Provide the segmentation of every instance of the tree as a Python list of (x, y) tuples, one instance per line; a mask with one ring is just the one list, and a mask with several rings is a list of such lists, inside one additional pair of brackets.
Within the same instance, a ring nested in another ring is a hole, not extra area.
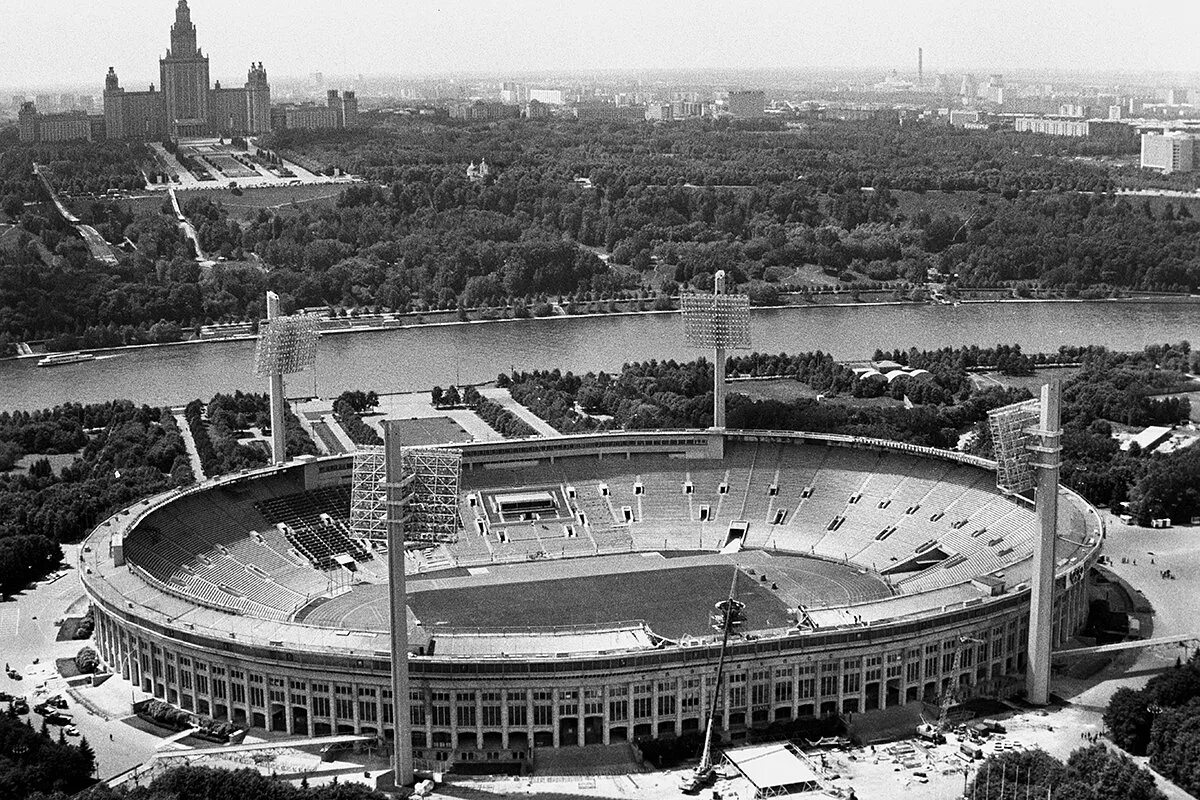
[(454, 386), (450, 386), (445, 393), (444, 398), (445, 404), (453, 407), (460, 405), (461, 399), (458, 388)]
[(438, 386), (434, 386), (431, 391), (431, 404), (436, 407), (442, 405), (444, 394), (442, 387)]
[(468, 407), (473, 408), (479, 403), (481, 396), (477, 388), (471, 384), (463, 388), (462, 395), (462, 403)]
[(1122, 687), (1113, 694), (1103, 716), (1104, 722), (1115, 744), (1135, 755), (1145, 755), (1150, 739), (1150, 734), (1153, 717), (1148, 708), (1148, 702), (1143, 692), (1126, 687)]
[(97, 766), (96, 755), (94, 750), (88, 741), (86, 736), (82, 736), (78, 747), (79, 753), (81, 757), (87, 765), (89, 774), (95, 772)]

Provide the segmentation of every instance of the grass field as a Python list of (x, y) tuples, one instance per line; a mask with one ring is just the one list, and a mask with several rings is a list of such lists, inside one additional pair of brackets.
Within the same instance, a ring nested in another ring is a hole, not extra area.
[[(715, 565), (646, 572), (637, 572), (420, 592), (409, 597), (409, 605), (428, 631), (435, 632), (438, 625), (461, 627), (505, 627), (582, 625), (644, 619), (656, 633), (670, 637), (711, 634), (708, 616), (714, 603), (727, 595), (731, 577), (730, 568)], [(747, 613), (753, 629), (788, 625), (787, 608), (774, 594), (743, 576), (739, 580), (738, 598), (747, 604)]]
[[(754, 379), (733, 381), (729, 384), (731, 393), (742, 394), (755, 400), (776, 400), (787, 402), (803, 398), (814, 399), (821, 394), (806, 384), (793, 380)], [(890, 397), (858, 398), (846, 395), (829, 398), (827, 402), (854, 407), (902, 407), (904, 402)]]
[(1073, 367), (1058, 368), (1044, 367), (1038, 369), (1033, 376), (1016, 376), (1004, 375), (998, 372), (984, 372), (972, 374), (971, 378), (976, 385), (982, 388), (999, 385), (1008, 388), (1024, 388), (1036, 393), (1052, 377), (1057, 377), (1066, 382), (1082, 371), (1081, 368)]

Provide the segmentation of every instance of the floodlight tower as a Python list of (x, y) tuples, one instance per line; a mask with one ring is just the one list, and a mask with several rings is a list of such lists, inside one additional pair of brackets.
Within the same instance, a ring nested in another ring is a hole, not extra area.
[(724, 430), (726, 386), (725, 379), (726, 353), (727, 349), (746, 348), (750, 347), (749, 300), (747, 295), (725, 293), (725, 272), (721, 270), (716, 273), (713, 293), (692, 292), (681, 295), (681, 312), (684, 324), (685, 343), (693, 347), (713, 350), (714, 370), (714, 392), (713, 429)]
[(1039, 705), (1048, 704), (1053, 623), (1053, 593), (1055, 577), (1055, 542), (1057, 533), (1058, 491), (1061, 460), (1061, 435), (1060, 416), (1061, 382), (1056, 378), (1042, 388), (1039, 427), (1032, 431), (1027, 447), (1031, 454), (1031, 464), (1038, 472), (1035, 498), (1039, 529), (1034, 548), (1034, 571), (1032, 587), (1029, 634), (1027, 680), (1027, 696), (1030, 701)]
[[(457, 498), (462, 458), (461, 451), (432, 448), (407, 448), (403, 446), (403, 432), (395, 429), (397, 421), (387, 420), (383, 422), (384, 431), (382, 488), (386, 507), (391, 636), (391, 672), (394, 733), (393, 762), (394, 782), (397, 787), (414, 784), (414, 764), (409, 717), (409, 648), (405, 561), (405, 542), (415, 540), (450, 542), (457, 540), (458, 528)], [(366, 483), (368, 474), (380, 474), (368, 459), (360, 465), (356, 459), (356, 483)]]
[(261, 323), (255, 356), (255, 371), (259, 376), (269, 378), (269, 402), (272, 433), (272, 461), (279, 465), (286, 461), (286, 436), (284, 410), (284, 375), (302, 372), (315, 364), (317, 338), (319, 334), (316, 318), (308, 315), (281, 316), (279, 312), (279, 296), (273, 292), (267, 292), (267, 319)]
[(1055, 580), (1058, 492), (1061, 457), (1061, 379), (1053, 378), (1042, 387), (1040, 400), (1031, 400), (996, 409), (988, 414), (997, 457), (997, 486), (1009, 494), (1035, 489), (1035, 505), (1038, 522), (1038, 534), (1034, 543), (1026, 675), (1027, 700), (1039, 706), (1049, 702), (1050, 664), (1053, 634), (1053, 593)]

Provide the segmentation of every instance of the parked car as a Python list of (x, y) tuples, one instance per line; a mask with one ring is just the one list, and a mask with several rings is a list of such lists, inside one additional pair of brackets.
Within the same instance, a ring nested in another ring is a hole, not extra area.
[(79, 736), (80, 734), (79, 730), (76, 726), (72, 724), (64, 728), (64, 733), (68, 736), (72, 737)]

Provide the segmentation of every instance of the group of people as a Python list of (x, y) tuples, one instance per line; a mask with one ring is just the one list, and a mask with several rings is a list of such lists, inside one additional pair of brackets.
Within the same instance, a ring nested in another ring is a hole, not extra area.
[(1095, 743), (1099, 741), (1101, 737), (1101, 732), (1094, 732), (1084, 731), (1080, 733), (1080, 738), (1090, 743)]

